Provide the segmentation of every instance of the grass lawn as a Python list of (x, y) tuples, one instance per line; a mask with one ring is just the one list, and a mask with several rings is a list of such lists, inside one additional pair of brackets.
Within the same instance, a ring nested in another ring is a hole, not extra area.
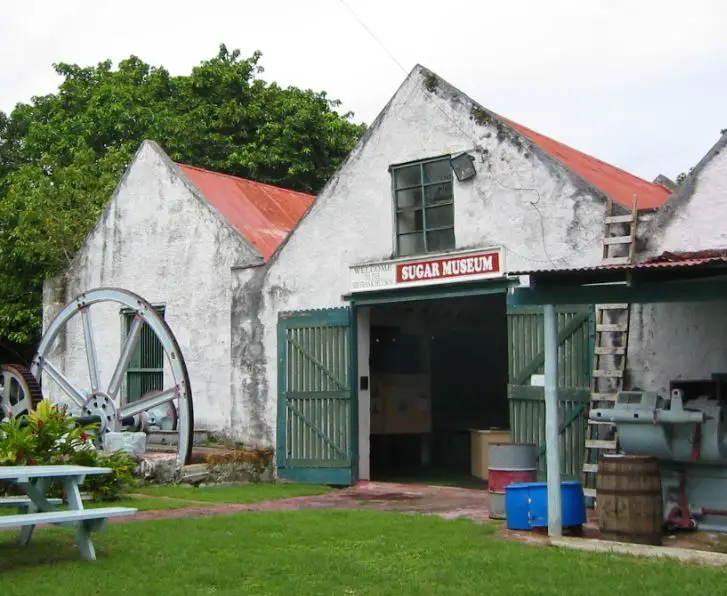
[(5, 596), (88, 594), (115, 595), (200, 595), (399, 594), (474, 595), (581, 594), (613, 596), (617, 594), (722, 594), (727, 581), (727, 570), (643, 559), (534, 547), (498, 539), (492, 535), (493, 527), (462, 520), (450, 521), (434, 517), (381, 512), (308, 510), (300, 511), (244, 513), (230, 516), (152, 521), (113, 525), (94, 538), (99, 559), (91, 564), (80, 560), (71, 530), (39, 528), (30, 546), (21, 550), (14, 541), (15, 534), (0, 532), (0, 593)]
[[(293, 497), (322, 495), (334, 489), (324, 485), (281, 483), (279, 484), (244, 484), (227, 486), (198, 488), (187, 485), (151, 486), (131, 490), (132, 495), (113, 503), (104, 503), (86, 502), (85, 506), (89, 508), (113, 505), (135, 507), (141, 511), (154, 510), (169, 510), (187, 507), (233, 503), (241, 503), (248, 504)], [(0, 515), (13, 514), (17, 511), (13, 508), (0, 507)]]

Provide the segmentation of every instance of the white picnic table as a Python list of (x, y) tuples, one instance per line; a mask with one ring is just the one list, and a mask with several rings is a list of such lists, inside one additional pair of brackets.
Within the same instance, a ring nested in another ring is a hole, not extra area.
[[(112, 474), (112, 468), (69, 465), (40, 465), (36, 466), (0, 466), (0, 481), (8, 481), (18, 487), (26, 496), (14, 497), (0, 497), (0, 506), (15, 506), (21, 511), (17, 514), (0, 516), (0, 528), (21, 527), (20, 541), (23, 546), (28, 545), (36, 525), (49, 524), (75, 527), (79, 548), (83, 557), (88, 560), (95, 560), (95, 549), (90, 536), (90, 532), (101, 530), (109, 518), (136, 514), (137, 509), (125, 507), (109, 507), (85, 509), (80, 492), (80, 487), (88, 475)], [(48, 491), (54, 480), (64, 485), (68, 506), (68, 510), (58, 510), (57, 506), (61, 504), (63, 500), (48, 498)]]

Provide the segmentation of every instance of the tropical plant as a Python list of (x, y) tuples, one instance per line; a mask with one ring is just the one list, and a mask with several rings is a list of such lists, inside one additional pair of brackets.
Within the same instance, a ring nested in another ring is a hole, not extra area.
[[(112, 469), (112, 474), (89, 476), (83, 488), (96, 500), (115, 500), (134, 482), (134, 474), (137, 464), (134, 458), (123, 452), (106, 453), (97, 449), (94, 443), (98, 428), (97, 424), (80, 425), (63, 410), (43, 399), (29, 414), (10, 418), (0, 423), (0, 465), (78, 465), (108, 467)], [(60, 487), (52, 487), (52, 493), (58, 494)]]

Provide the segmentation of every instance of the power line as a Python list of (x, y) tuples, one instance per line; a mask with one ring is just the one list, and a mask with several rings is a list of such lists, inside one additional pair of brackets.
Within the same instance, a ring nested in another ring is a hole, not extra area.
[(371, 37), (402, 71), (406, 74), (408, 74), (408, 72), (404, 66), (400, 63), (394, 55), (379, 39), (360, 17), (350, 7), (345, 0), (339, 0), (340, 2), (360, 25), (364, 28)]
[[(553, 259), (549, 254), (545, 244), (545, 233), (543, 216), (537, 205), (540, 201), (541, 197), (539, 191), (534, 188), (517, 188), (510, 187), (500, 182), (490, 170), (489, 175), (495, 182), (504, 188), (508, 188), (512, 190), (529, 191), (536, 193), (538, 197), (538, 201), (528, 201), (528, 204), (533, 208), (540, 218), (541, 238), (543, 251), (547, 259), (543, 260), (533, 259), (520, 254), (507, 247), (506, 248), (515, 255), (521, 258), (532, 262), (549, 263), (553, 265), (557, 265), (556, 260), (560, 261), (564, 260), (564, 257)], [(407, 70), (396, 57), (352, 9), (345, 0), (338, 0), (345, 8), (376, 43), (406, 75), (410, 74)], [(475, 147), (478, 145), (478, 140), (471, 132), (465, 131), (455, 119), (448, 114), (435, 102), (432, 104), (464, 135), (472, 141)]]

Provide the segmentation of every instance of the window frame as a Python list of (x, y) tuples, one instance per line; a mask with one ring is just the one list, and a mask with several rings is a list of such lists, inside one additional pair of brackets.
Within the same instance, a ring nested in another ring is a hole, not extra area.
[[(455, 177), (451, 167), (451, 154), (444, 154), (438, 156), (410, 161), (389, 166), (390, 179), (392, 198), (392, 206), (394, 234), (394, 254), (398, 257), (404, 258), (456, 249), (456, 239), (454, 215), (454, 183)], [(452, 224), (447, 226), (427, 227), (427, 210), (437, 209), (442, 207), (449, 207), (452, 211)], [(446, 162), (449, 173), (449, 179), (430, 182), (425, 182), (423, 166), (437, 162)], [(451, 189), (451, 197), (449, 201), (427, 205), (425, 189), (438, 186), (448, 182)], [(428, 246), (427, 234), (434, 232), (451, 230), (453, 239), (452, 246), (443, 249), (431, 250)], [(410, 232), (399, 233), (399, 222), (400, 214), (405, 213), (415, 214), (421, 211), (422, 229)], [(419, 166), (419, 184), (397, 188), (397, 172), (413, 166)], [(400, 192), (419, 188), (421, 192), (421, 206), (400, 208), (398, 198)], [(422, 241), (423, 252), (415, 252), (405, 255), (401, 253), (400, 241), (402, 236), (419, 236)]]
[[(143, 337), (140, 337), (138, 342), (129, 360), (123, 381), (122, 396), (122, 403), (127, 404), (142, 398), (143, 394), (130, 401), (130, 375), (160, 375), (160, 381), (158, 389), (151, 390), (164, 390), (164, 371), (165, 367), (164, 348), (152, 332), (154, 338), (161, 353), (161, 366), (152, 368), (133, 367), (132, 364), (137, 359), (136, 355), (142, 348), (142, 343)], [(121, 346), (128, 336), (131, 320), (136, 311), (128, 308), (124, 308), (119, 311), (122, 325)], [(162, 304), (152, 304), (158, 315), (164, 319), (166, 311), (166, 305)], [(148, 330), (151, 331), (147, 324), (144, 322), (140, 331), (140, 336)]]

